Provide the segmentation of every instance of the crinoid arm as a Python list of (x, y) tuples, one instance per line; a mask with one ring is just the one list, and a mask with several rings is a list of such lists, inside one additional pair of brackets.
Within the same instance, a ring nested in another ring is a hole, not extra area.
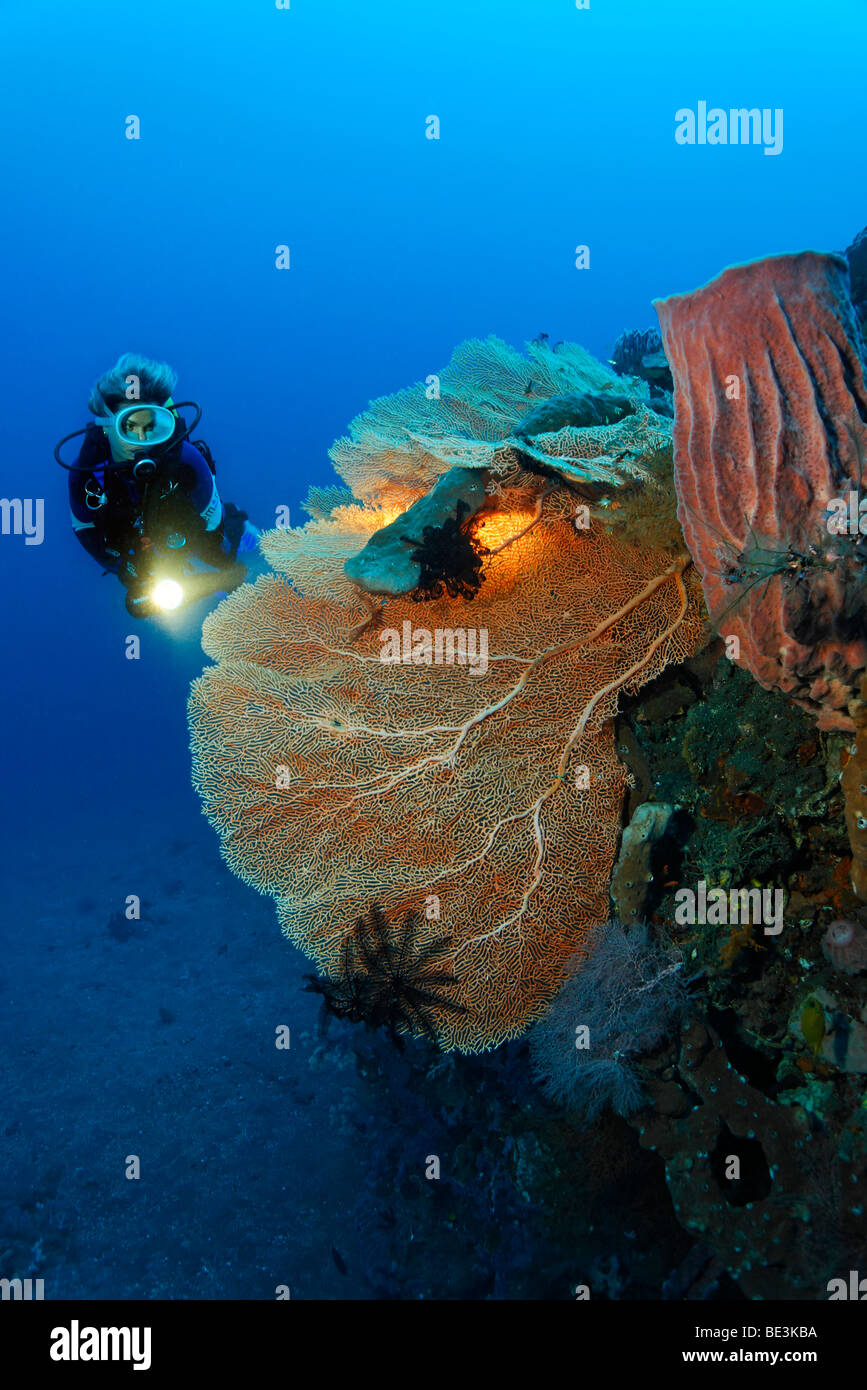
[(460, 499), (456, 506), (456, 516), (447, 518), (441, 526), (424, 526), (421, 542), (405, 535), (405, 540), (414, 546), (410, 558), (421, 567), (420, 581), (410, 596), (417, 601), (431, 601), (445, 593), (452, 598), (472, 599), (481, 587), (483, 563), (487, 550), (470, 532), (467, 520), (468, 505)]
[(381, 905), (374, 903), (344, 938), (339, 973), (331, 977), (305, 976), (307, 990), (320, 994), (326, 1011), (348, 1022), (363, 1022), (371, 1028), (384, 1028), (398, 1047), (403, 1048), (401, 1033), (423, 1036), (438, 1045), (437, 1014), (459, 1015), (468, 1013), (467, 1006), (448, 997), (456, 982), (450, 970), (429, 968), (441, 964), (449, 949), (452, 937), (446, 935), (420, 945), (421, 923), (418, 914), (409, 910), (400, 922), (389, 923)]

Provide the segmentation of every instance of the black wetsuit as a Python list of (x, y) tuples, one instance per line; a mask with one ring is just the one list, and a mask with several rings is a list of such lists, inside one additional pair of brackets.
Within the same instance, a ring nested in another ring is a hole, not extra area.
[[(79, 453), (76, 470), (69, 473), (69, 497), (73, 528), (83, 548), (108, 572), (121, 574), (141, 537), (148, 483), (133, 476), (132, 467), (106, 468), (111, 458), (108, 440), (99, 425), (89, 425)], [(154, 484), (165, 495), (159, 505), (162, 529), (173, 527), (187, 536), (187, 552), (218, 568), (235, 556), (240, 526), (227, 524), (244, 515), (230, 504), (223, 505), (210, 464), (199, 450), (185, 440), (171, 449), (161, 464)], [(94, 510), (87, 505), (88, 493), (105, 493), (105, 504)]]

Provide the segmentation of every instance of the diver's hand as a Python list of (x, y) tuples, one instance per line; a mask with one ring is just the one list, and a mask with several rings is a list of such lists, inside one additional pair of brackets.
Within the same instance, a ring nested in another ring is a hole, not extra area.
[(142, 619), (150, 617), (157, 613), (159, 610), (153, 602), (146, 597), (136, 598), (132, 595), (128, 593), (126, 601), (126, 608), (131, 617)]
[(159, 611), (146, 591), (140, 587), (127, 587), (126, 600), (126, 610), (133, 618), (144, 618), (149, 617)]
[(126, 607), (129, 614), (136, 618), (146, 618), (180, 610), (215, 594), (224, 596), (240, 586), (247, 577), (247, 567), (236, 560), (220, 569), (200, 572), (185, 571), (178, 579), (182, 589), (182, 601), (176, 606), (167, 611), (164, 605), (154, 600), (150, 583), (127, 584)]

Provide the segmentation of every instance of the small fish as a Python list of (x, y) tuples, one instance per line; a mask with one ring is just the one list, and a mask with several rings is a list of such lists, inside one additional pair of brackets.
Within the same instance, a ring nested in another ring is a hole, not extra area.
[(529, 396), (533, 393), (534, 387), (534, 383), (532, 378), (528, 383), (524, 391), (524, 395)]
[(338, 1271), (341, 1275), (346, 1276), (348, 1272), (346, 1264), (340, 1253), (332, 1243), (331, 1250), (332, 1259)]
[(814, 1057), (818, 1056), (819, 1050), (827, 1030), (824, 1010), (821, 1004), (811, 995), (805, 1002), (800, 1017), (800, 1025), (805, 1042), (812, 1048)]

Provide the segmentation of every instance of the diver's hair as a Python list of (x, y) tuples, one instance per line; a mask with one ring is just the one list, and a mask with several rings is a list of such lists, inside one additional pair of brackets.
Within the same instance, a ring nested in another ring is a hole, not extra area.
[[(177, 374), (169, 364), (155, 361), (135, 353), (125, 353), (118, 360), (114, 367), (100, 377), (92, 390), (87, 408), (95, 415), (103, 416), (131, 403), (131, 399), (140, 399), (143, 403), (161, 405), (171, 396), (177, 381)], [(138, 396), (133, 398), (127, 396), (128, 379), (131, 375), (138, 378)]]

